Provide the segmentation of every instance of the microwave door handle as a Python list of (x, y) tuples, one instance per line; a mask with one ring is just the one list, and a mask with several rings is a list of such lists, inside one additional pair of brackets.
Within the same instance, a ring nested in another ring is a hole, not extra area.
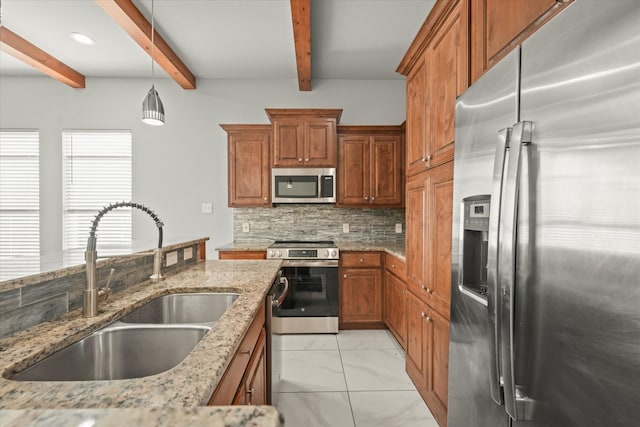
[(499, 279), (499, 272), (498, 267), (499, 263), (500, 221), (501, 208), (504, 204), (504, 200), (505, 158), (508, 152), (509, 143), (511, 136), (512, 128), (506, 128), (498, 131), (495, 154), (490, 205), (487, 264), (487, 294), (490, 342), (490, 391), (492, 399), (501, 406), (503, 402), (503, 394), (501, 380), (500, 357), (500, 323), (499, 319), (500, 293), (498, 289)]

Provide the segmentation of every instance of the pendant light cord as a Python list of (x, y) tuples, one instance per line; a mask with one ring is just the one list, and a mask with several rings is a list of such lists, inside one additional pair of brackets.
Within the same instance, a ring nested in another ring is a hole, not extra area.
[(154, 56), (154, 49), (155, 45), (154, 40), (154, 32), (155, 34), (154, 25), (154, 0), (152, 0), (152, 18), (151, 25), (152, 23), (151, 32), (152, 32), (151, 37), (152, 47), (151, 45), (152, 71), (152, 86), (154, 86)]

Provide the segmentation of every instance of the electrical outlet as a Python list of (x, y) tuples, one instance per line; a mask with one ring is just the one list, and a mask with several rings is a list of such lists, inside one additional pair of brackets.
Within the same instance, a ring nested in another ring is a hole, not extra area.
[(245, 233), (249, 233), (250, 231), (250, 224), (248, 223), (243, 223), (242, 226), (242, 232)]
[(171, 251), (173, 252), (168, 252), (166, 255), (166, 265), (167, 267), (175, 264), (178, 262), (178, 256), (177, 251)]
[(210, 203), (202, 203), (201, 208), (201, 212), (204, 214), (208, 214), (212, 213), (212, 203), (208, 202)]
[(395, 233), (400, 234), (402, 233), (403, 226), (402, 223), (396, 223), (395, 226)]
[(349, 233), (350, 231), (349, 223), (344, 223), (342, 227), (343, 234), (344, 233)]
[(193, 249), (192, 247), (188, 247), (183, 250), (183, 258), (185, 261), (191, 259), (193, 256)]

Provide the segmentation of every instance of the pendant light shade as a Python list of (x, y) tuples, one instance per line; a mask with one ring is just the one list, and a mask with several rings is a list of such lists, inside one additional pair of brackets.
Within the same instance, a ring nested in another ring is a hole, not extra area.
[(165, 120), (163, 104), (158, 94), (153, 85), (148, 92), (143, 102), (142, 111), (142, 121), (147, 124), (156, 126), (163, 125)]
[(152, 85), (151, 89), (148, 92), (143, 102), (142, 111), (142, 119), (143, 123), (156, 126), (164, 125), (165, 116), (163, 104), (154, 86), (154, 50), (155, 46), (154, 37), (155, 33), (154, 24), (154, 2), (152, 0), (151, 27), (151, 63)]

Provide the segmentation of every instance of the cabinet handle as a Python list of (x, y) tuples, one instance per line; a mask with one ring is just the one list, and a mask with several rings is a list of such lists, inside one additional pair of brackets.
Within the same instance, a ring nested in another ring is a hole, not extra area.
[(421, 317), (424, 318), (426, 317), (426, 314), (423, 312), (421, 312)]
[(424, 156), (420, 159), (424, 162), (428, 161), (427, 160), (427, 157)]
[(429, 162), (432, 158), (432, 156), (430, 153), (427, 157), (427, 159)]
[(343, 277), (344, 278), (346, 279), (347, 278), (347, 274), (344, 274)]
[(426, 287), (423, 285), (421, 285), (422, 290), (426, 290)]
[(251, 388), (247, 390), (246, 391), (247, 396), (248, 394), (247, 403), (248, 405), (252, 405), (251, 401), (254, 390), (255, 389)]
[(430, 294), (434, 291), (433, 290), (429, 288), (426, 288), (426, 292)]
[(252, 352), (252, 350), (242, 350), (241, 349), (240, 354), (246, 354), (250, 356), (251, 356)]
[(403, 295), (406, 294), (406, 290), (402, 290), (402, 293)]

